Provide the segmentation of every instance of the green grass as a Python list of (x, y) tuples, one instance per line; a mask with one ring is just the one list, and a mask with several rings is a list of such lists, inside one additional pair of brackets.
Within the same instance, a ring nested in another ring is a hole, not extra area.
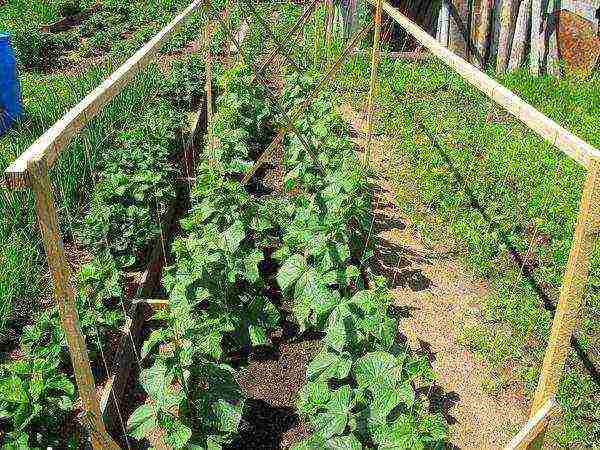
[[(480, 325), (463, 329), (462, 342), (489, 360), (494, 377), (486, 382), (486, 389), (496, 392), (517, 379), (530, 396), (535, 388), (549, 333), (552, 315), (543, 306), (539, 291), (547, 295), (550, 302), (556, 303), (571, 244), (584, 175), (583, 169), (536, 136), (438, 62), (410, 63), (385, 60), (382, 64), (377, 131), (393, 141), (390, 176), (397, 184), (398, 199), (427, 242), (440, 246), (461, 258), (472, 268), (473, 276), (489, 279), (491, 292), (480, 316)], [(595, 146), (600, 146), (597, 124), (600, 117), (600, 75), (588, 81), (531, 78), (524, 70), (499, 80), (552, 118)], [(600, 444), (600, 416), (595, 402), (600, 392), (576, 356), (571, 352), (558, 398), (564, 409), (564, 418), (550, 436), (560, 445), (592, 446)], [(599, 271), (600, 254), (595, 252), (582, 321), (576, 336), (592, 361), (599, 367), (600, 319)], [(368, 83), (367, 62), (358, 58), (348, 66), (339, 90), (353, 88), (352, 98), (358, 103), (364, 101), (366, 89), (355, 89)], [(511, 248), (517, 251), (532, 269), (533, 283), (511, 256)]]
[[(185, 0), (156, 0), (146, 3), (139, 2), (136, 17), (132, 20), (139, 31), (130, 39), (118, 42), (100, 64), (83, 65), (82, 70), (47, 74), (27, 71), (21, 66), (20, 75), (26, 117), (21, 124), (0, 138), (0, 170), (4, 170), (12, 160), (24, 151), (68, 110), (99, 84), (144, 42), (169, 21), (185, 5), (190, 4)], [(82, 210), (88, 199), (91, 183), (90, 175), (95, 169), (104, 142), (142, 112), (164, 78), (158, 67), (153, 66), (138, 75), (134, 81), (105, 108), (63, 152), (51, 172), (63, 232), (67, 233), (71, 221), (80, 220)], [(0, 183), (0, 238), (4, 244), (0, 250), (0, 333), (4, 330), (11, 315), (11, 305), (17, 302), (31, 305), (48, 295), (48, 277), (35, 217), (33, 199), (29, 190), (10, 191)], [(26, 1), (9, 0), (0, 10), (0, 29), (12, 32), (32, 28), (57, 19), (56, 3), (38, 0)], [(203, 18), (197, 13), (165, 46), (164, 51), (176, 49), (198, 36)]]

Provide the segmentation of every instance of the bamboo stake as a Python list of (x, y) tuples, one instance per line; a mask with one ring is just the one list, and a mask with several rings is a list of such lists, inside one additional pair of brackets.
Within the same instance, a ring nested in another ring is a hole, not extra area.
[(530, 73), (538, 77), (540, 74), (540, 59), (542, 51), (542, 47), (543, 43), (541, 34), (542, 16), (542, 0), (532, 0), (531, 21), (531, 39), (530, 62)]
[(58, 309), (61, 325), (64, 330), (84, 413), (85, 426), (89, 429), (93, 450), (120, 449), (108, 434), (101, 417), (99, 401), (97, 395), (84, 338), (80, 328), (74, 293), (70, 281), (70, 274), (65, 255), (63, 242), (59, 229), (56, 211), (51, 189), (51, 184), (48, 172), (48, 163), (45, 156), (38, 156), (30, 160), (27, 167), (32, 190), (35, 198), (35, 205), (39, 227), (47, 257), (51, 275), (54, 294)]
[(477, 28), (475, 40), (475, 45), (482, 58), (481, 62), (474, 58), (476, 64), (480, 69), (485, 65), (486, 57), (488, 52), (489, 38), (490, 34), (491, 18), (494, 7), (494, 0), (481, 0), (480, 9), (479, 22)]
[(527, 28), (529, 24), (530, 16), (531, 12), (532, 0), (522, 0), (521, 3), (516, 23), (512, 49), (510, 53), (510, 57), (508, 67), (508, 71), (511, 72), (520, 68), (524, 58), (525, 49), (527, 38)]
[[(600, 159), (595, 159), (591, 161), (581, 199), (579, 213), (568, 263), (564, 276), (559, 300), (552, 324), (551, 334), (531, 410), (531, 418), (541, 408), (543, 404), (556, 394), (563, 372), (570, 345), (571, 336), (576, 327), (581, 312), (590, 263), (597, 236), (600, 230)], [(528, 448), (533, 449), (541, 448), (547, 423), (545, 423), (538, 437)]]
[(372, 140), (373, 122), (373, 111), (377, 85), (377, 78), (379, 59), (379, 50), (381, 29), (382, 13), (382, 0), (378, 0), (376, 5), (374, 23), (374, 33), (372, 53), (371, 64), (371, 71), (370, 88), (368, 102), (367, 131), (367, 140), (365, 149), (364, 162), (365, 166), (369, 166)]

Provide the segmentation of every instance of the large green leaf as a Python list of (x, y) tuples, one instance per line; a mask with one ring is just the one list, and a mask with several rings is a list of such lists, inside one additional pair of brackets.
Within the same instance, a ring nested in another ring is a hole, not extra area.
[(155, 409), (150, 405), (145, 404), (137, 408), (129, 418), (128, 421), (128, 429), (131, 436), (137, 439), (143, 439), (153, 430), (157, 428), (157, 418)]
[(325, 445), (327, 450), (362, 450), (363, 446), (362, 445), (355, 435), (351, 434), (350, 435), (340, 436), (334, 437), (328, 440)]
[(224, 250), (225, 250), (232, 254), (238, 249), (241, 242), (245, 236), (245, 227), (241, 221), (237, 221), (223, 233), (222, 236), (224, 243)]
[(287, 259), (277, 274), (277, 281), (281, 289), (285, 292), (289, 291), (294, 284), (299, 280), (299, 278), (306, 274), (309, 269), (306, 260), (303, 256), (296, 254)]
[(316, 432), (326, 439), (343, 434), (346, 428), (350, 412), (352, 400), (352, 392), (349, 386), (346, 385), (332, 392), (330, 399), (326, 406), (326, 412), (318, 414), (312, 417), (311, 422), (314, 427)]
[(319, 377), (326, 379), (335, 378), (342, 379), (347, 377), (350, 372), (352, 361), (350, 354), (346, 353), (337, 353), (324, 348), (309, 364), (307, 368), (307, 378), (314, 380)]

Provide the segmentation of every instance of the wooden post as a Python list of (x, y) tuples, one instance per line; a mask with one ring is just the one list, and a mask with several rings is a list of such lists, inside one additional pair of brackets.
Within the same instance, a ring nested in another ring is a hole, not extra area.
[(508, 65), (508, 71), (511, 72), (520, 68), (524, 58), (525, 51), (525, 47), (527, 43), (528, 29), (530, 19), (532, 0), (522, 0), (520, 5), (515, 28), (513, 43)]
[(450, 13), (451, 16), (449, 25), (448, 48), (461, 57), (466, 58), (468, 45), (467, 40), (469, 37), (466, 29), (468, 10), (468, 0), (443, 0), (450, 2), (447, 6), (455, 11)]
[(498, 73), (504, 73), (507, 67), (510, 50), (510, 46), (513, 18), (514, 0), (502, 0), (501, 4), (500, 19), (500, 27), (498, 39), (497, 62), (497, 68), (496, 69)]
[(448, 4), (446, 0), (442, 0), (441, 2), (438, 21), (438, 27), (437, 31), (436, 36), (441, 45), (447, 48), (448, 44), (449, 28), (450, 16), (450, 12)]
[[(552, 324), (551, 334), (531, 410), (531, 417), (551, 398), (556, 395), (559, 385), (570, 346), (571, 336), (577, 325), (581, 312), (590, 263), (597, 235), (600, 229), (600, 158), (591, 160), (582, 194), (578, 218), (568, 263), (564, 276), (559, 300)], [(528, 448), (532, 449), (542, 448), (547, 420), (538, 437)]]
[(475, 46), (481, 56), (483, 61), (478, 61), (477, 58), (473, 58), (475, 63), (480, 69), (484, 66), (487, 58), (489, 42), (489, 37), (491, 34), (491, 18), (494, 7), (494, 0), (481, 0), (479, 15), (479, 21), (477, 25), (477, 30), (475, 34)]
[(540, 59), (542, 51), (543, 41), (541, 34), (542, 16), (542, 0), (532, 0), (531, 15), (531, 28), (530, 73), (536, 76), (540, 76)]
[(329, 58), (331, 50), (331, 46), (333, 29), (333, 21), (334, 21), (333, 17), (334, 9), (333, 0), (326, 0), (326, 4), (325, 27), (325, 41), (327, 56)]
[(378, 67), (379, 63), (379, 49), (381, 29), (382, 13), (382, 0), (378, 0), (376, 4), (374, 23), (374, 35), (372, 52), (370, 88), (368, 101), (367, 132), (367, 139), (365, 149), (364, 163), (366, 167), (369, 165), (372, 140), (374, 105), (376, 95)]
[(206, 99), (207, 136), (209, 163), (212, 164), (213, 150), (213, 132), (211, 127), (213, 115), (212, 82), (212, 53), (211, 49), (212, 37), (212, 21), (209, 21), (205, 30), (205, 40), (207, 44), (206, 59), (205, 87)]
[(35, 198), (35, 206), (40, 230), (51, 274), (54, 296), (57, 303), (61, 324), (65, 334), (84, 413), (84, 424), (89, 430), (93, 450), (120, 449), (108, 434), (101, 417), (99, 402), (91, 369), (84, 337), (80, 328), (74, 293), (70, 280), (70, 274), (65, 255), (63, 242), (60, 234), (54, 201), (51, 191), (51, 184), (48, 172), (48, 164), (45, 156), (40, 156), (29, 161), (28, 168), (31, 187)]

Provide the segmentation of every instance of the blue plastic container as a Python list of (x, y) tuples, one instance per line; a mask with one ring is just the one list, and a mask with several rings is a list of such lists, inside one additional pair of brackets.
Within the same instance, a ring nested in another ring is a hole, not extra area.
[(23, 115), (23, 108), (15, 56), (11, 44), (9, 35), (0, 33), (0, 135), (4, 134), (7, 129), (11, 127), (13, 123)]

